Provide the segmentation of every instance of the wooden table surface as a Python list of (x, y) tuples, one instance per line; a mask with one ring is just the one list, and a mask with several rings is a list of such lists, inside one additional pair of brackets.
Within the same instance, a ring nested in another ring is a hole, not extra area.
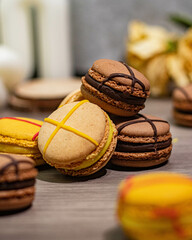
[[(173, 138), (178, 138), (178, 141), (174, 145), (170, 160), (166, 165), (150, 170), (134, 171), (129, 169), (125, 170), (114, 169), (109, 167), (90, 178), (79, 179), (75, 179), (63, 176), (53, 168), (49, 168), (40, 169), (37, 179), (36, 188), (36, 196), (32, 207), (25, 211), (14, 215), (4, 216), (0, 216), (0, 239), (3, 240), (45, 240), (65, 240), (121, 240), (126, 239), (119, 226), (116, 217), (116, 211), (117, 188), (121, 180), (132, 174), (142, 173), (146, 171), (173, 171), (192, 175), (192, 129), (176, 126), (173, 121), (171, 114), (172, 110), (171, 101), (168, 99), (149, 99), (146, 104), (146, 108), (142, 112), (158, 116), (170, 122)], [(22, 113), (8, 109), (6, 109), (0, 112), (0, 117), (11, 116), (22, 116), (42, 119), (48, 115), (48, 113)]]

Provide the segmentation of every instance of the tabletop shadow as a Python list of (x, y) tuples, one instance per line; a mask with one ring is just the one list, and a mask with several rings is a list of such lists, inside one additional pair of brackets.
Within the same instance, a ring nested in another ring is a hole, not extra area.
[(120, 227), (116, 227), (114, 228), (113, 228), (104, 233), (104, 240), (132, 240), (126, 236), (125, 235)]
[(0, 211), (0, 217), (12, 215), (17, 214), (23, 213), (24, 212), (30, 208), (31, 208), (32, 205), (30, 205), (24, 208), (12, 210), (2, 211)]
[(164, 166), (168, 164), (169, 161), (167, 161), (165, 162), (155, 166), (147, 167), (125, 167), (117, 166), (111, 163), (108, 163), (107, 168), (111, 170), (118, 171), (129, 172), (142, 171), (156, 169)]
[(62, 174), (54, 168), (48, 167), (43, 167), (39, 172), (37, 176), (37, 179), (43, 181), (55, 183), (66, 183), (79, 182), (83, 182), (99, 178), (105, 176), (107, 172), (106, 168), (105, 170), (104, 168), (97, 172), (89, 176), (79, 177), (66, 176)]

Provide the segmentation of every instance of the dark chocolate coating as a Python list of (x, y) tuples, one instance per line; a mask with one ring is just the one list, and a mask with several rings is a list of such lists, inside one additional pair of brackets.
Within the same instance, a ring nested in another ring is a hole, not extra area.
[(8, 182), (4, 182), (0, 183), (0, 191), (13, 190), (15, 190), (29, 187), (34, 186), (35, 182), (35, 179), (27, 179), (29, 180), (20, 181)]
[(176, 108), (174, 108), (175, 111), (179, 113), (186, 114), (192, 114), (192, 111), (183, 110)]
[[(124, 152), (135, 153), (150, 152), (154, 151), (155, 147), (155, 143), (132, 143), (128, 142), (118, 141), (118, 143), (115, 151), (118, 152)], [(156, 150), (159, 150), (164, 149), (170, 146), (172, 142), (172, 140), (171, 138), (166, 141), (162, 142), (157, 142), (156, 145)]]
[(101, 92), (118, 101), (121, 101), (129, 104), (138, 105), (143, 105), (146, 99), (145, 98), (137, 97), (131, 95), (127, 92), (121, 92), (117, 90), (112, 88), (109, 86), (102, 84), (99, 82), (98, 82), (90, 76), (87, 73), (85, 76), (85, 80), (93, 87)]

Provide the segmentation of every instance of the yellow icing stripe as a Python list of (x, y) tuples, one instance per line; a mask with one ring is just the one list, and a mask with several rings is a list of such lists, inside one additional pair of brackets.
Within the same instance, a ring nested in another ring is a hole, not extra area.
[[(45, 153), (50, 143), (56, 134), (59, 130), (60, 129), (60, 125), (58, 125), (52, 133), (49, 138), (45, 145), (43, 152), (43, 155), (45, 155)], [(46, 119), (45, 120), (46, 122)]]
[(82, 137), (88, 140), (94, 144), (94, 145), (98, 146), (100, 144), (92, 138), (86, 134), (79, 131), (69, 126), (65, 125), (60, 125), (62, 124), (52, 119), (46, 118), (45, 121), (49, 123), (50, 123), (54, 124), (52, 125), (61, 126), (59, 127), (69, 131), (73, 132), (73, 133)]
[(68, 113), (61, 122), (58, 122), (52, 119), (46, 118), (45, 117), (44, 121), (52, 124), (56, 126), (55, 130), (53, 132), (50, 136), (46, 143), (43, 151), (43, 155), (45, 155), (45, 153), (50, 143), (56, 134), (59, 130), (61, 128), (65, 129), (85, 138), (97, 146), (98, 146), (98, 143), (93, 139), (87, 135), (77, 130), (63, 124), (68, 120), (68, 119), (74, 112), (77, 108), (86, 102), (90, 102), (87, 100), (83, 100), (74, 106)]
[(98, 154), (95, 158), (88, 160), (84, 161), (81, 165), (73, 169), (73, 170), (77, 170), (86, 168), (92, 165), (98, 161), (105, 153), (109, 147), (109, 146), (111, 143), (113, 136), (114, 129), (113, 128), (111, 120), (110, 120), (108, 116), (109, 125), (110, 129), (109, 130), (109, 135), (107, 141), (104, 146), (102, 150)]
[(74, 112), (76, 109), (86, 102), (90, 102), (88, 100), (85, 100), (81, 101), (72, 108), (61, 122), (61, 124), (64, 124), (67, 120)]
[(84, 133), (81, 132), (69, 126), (65, 125), (63, 125), (62, 128), (69, 131), (73, 132), (73, 133), (82, 137), (88, 140), (94, 144), (94, 145), (98, 146), (99, 144), (99, 143), (89, 136)]

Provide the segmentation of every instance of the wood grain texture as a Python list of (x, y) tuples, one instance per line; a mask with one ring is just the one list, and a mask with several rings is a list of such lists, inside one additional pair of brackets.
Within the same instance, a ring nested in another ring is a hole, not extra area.
[[(0, 217), (0, 239), (5, 240), (30, 240), (34, 239), (39, 240), (51, 240), (56, 239), (77, 240), (124, 240), (125, 237), (118, 224), (116, 217), (116, 211), (117, 188), (121, 180), (132, 174), (142, 173), (146, 171), (173, 171), (192, 175), (192, 149), (191, 145), (192, 139), (192, 129), (178, 126), (175, 125), (172, 119), (172, 108), (170, 100), (166, 99), (161, 100), (155, 99), (149, 99), (146, 104), (146, 108), (141, 112), (158, 116), (170, 122), (173, 138), (178, 138), (178, 142), (174, 144), (173, 151), (169, 162), (165, 165), (154, 169), (138, 171), (129, 169), (123, 170), (110, 167), (96, 174), (90, 178), (76, 179), (63, 176), (54, 169), (49, 167), (40, 169), (37, 179), (35, 200), (31, 208), (23, 212), (13, 215)], [(21, 113), (6, 109), (0, 113), (0, 117), (11, 116), (19, 116), (32, 117), (40, 119), (47, 117), (49, 113)]]

